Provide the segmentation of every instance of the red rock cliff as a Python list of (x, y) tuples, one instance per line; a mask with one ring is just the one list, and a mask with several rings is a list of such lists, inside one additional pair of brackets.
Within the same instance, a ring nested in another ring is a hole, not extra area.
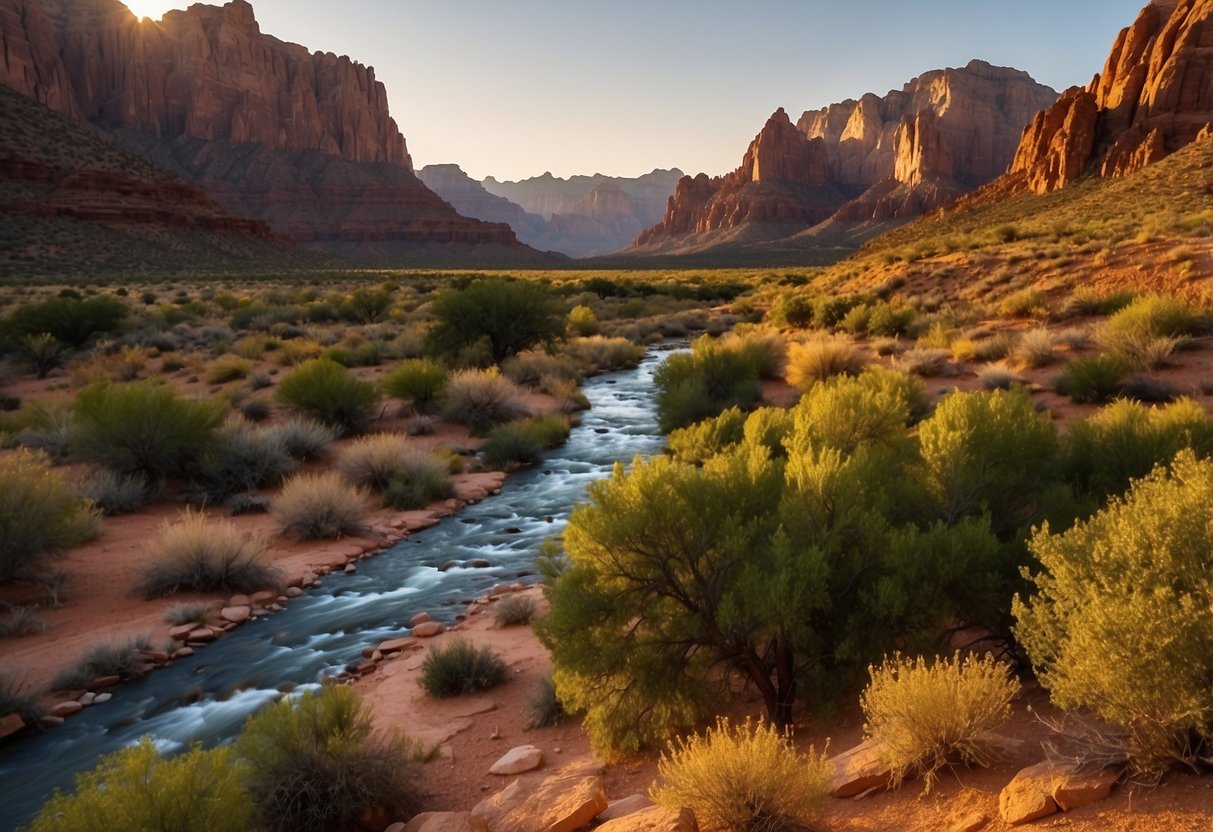
[(1039, 113), (1024, 132), (1010, 172), (999, 189), (1043, 193), (1058, 189), (1089, 172), (1108, 177), (1128, 174), (1191, 143), (1213, 119), (1213, 0), (1160, 0), (1145, 7), (1132, 25), (1119, 33), (1104, 69), (1086, 88), (1070, 88), (1052, 107)]

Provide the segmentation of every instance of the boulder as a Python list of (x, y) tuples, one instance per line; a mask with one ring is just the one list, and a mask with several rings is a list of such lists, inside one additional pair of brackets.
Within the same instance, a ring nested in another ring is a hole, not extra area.
[(489, 773), (494, 775), (503, 776), (518, 774), (536, 769), (543, 764), (544, 758), (540, 749), (532, 745), (526, 745), (513, 748), (496, 761), (490, 768)]
[(688, 808), (677, 811), (657, 806), (653, 806), (607, 822), (596, 828), (595, 832), (698, 832), (699, 828), (693, 812)]
[(598, 817), (599, 821), (604, 822), (617, 819), (642, 810), (650, 808), (654, 805), (652, 801), (647, 795), (637, 793), (621, 799), (610, 801), (607, 808)]
[(399, 832), (489, 832), (488, 827), (483, 820), (468, 812), (428, 812), (415, 816), (409, 823), (401, 825)]
[(1073, 773), (1064, 776), (1056, 780), (1052, 796), (1061, 810), (1067, 812), (1084, 805), (1108, 798), (1114, 786), (1122, 776), (1124, 770), (1116, 765), (1098, 771)]
[(169, 631), (169, 637), (175, 640), (186, 640), (189, 636), (198, 626), (196, 623), (188, 623), (172, 627)]
[(430, 638), (441, 634), (446, 631), (446, 627), (440, 622), (426, 621), (412, 628), (412, 635), (416, 638)]
[(379, 644), (376, 650), (384, 655), (391, 655), (397, 653), (410, 651), (421, 647), (420, 643), (414, 638), (410, 636), (385, 641)]
[(409, 619), (408, 626), (411, 628), (423, 623), (428, 622), (432, 620), (430, 614), (427, 612), (423, 611), (417, 613)]
[(84, 708), (83, 704), (75, 700), (70, 700), (58, 703), (50, 710), (52, 715), (58, 717), (67, 717), (80, 712)]
[(1057, 768), (1047, 761), (1020, 770), (999, 795), (999, 810), (1001, 818), (1008, 824), (1015, 825), (1030, 822), (1050, 815), (1058, 811), (1058, 807), (1052, 796)]
[(535, 787), (523, 787), (521, 781), (516, 781), (498, 793), (482, 801), (473, 808), (472, 814), (486, 822), (489, 832), (573, 832), (587, 825), (608, 806), (601, 777), (574, 774), (549, 777)]
[(829, 794), (836, 797), (852, 797), (875, 788), (888, 786), (892, 775), (888, 765), (883, 762), (881, 747), (871, 740), (865, 740), (857, 746), (830, 759), (835, 771), (829, 784)]
[(248, 620), (251, 616), (251, 607), (246, 605), (224, 607), (220, 613), (221, 617), (226, 621), (233, 623), (242, 623)]

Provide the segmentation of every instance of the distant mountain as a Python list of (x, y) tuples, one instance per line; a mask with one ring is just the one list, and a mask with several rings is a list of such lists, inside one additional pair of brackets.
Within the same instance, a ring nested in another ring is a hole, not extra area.
[(1021, 131), (1036, 112), (1056, 100), (1056, 91), (1035, 82), (1024, 72), (972, 60), (965, 68), (930, 71), (882, 97), (871, 94), (803, 114), (795, 126), (781, 107), (770, 119), (749, 147), (738, 170), (714, 179), (704, 174), (681, 179), (661, 222), (638, 236), (633, 254), (681, 254), (750, 246), (812, 247), (866, 236), (939, 207), (1004, 172), (1013, 157)]
[(315, 51), (262, 34), (248, 2), (232, 0), (221, 7), (195, 4), (184, 11), (169, 11), (155, 26), (143, 25), (119, 0), (0, 0), (0, 82), (72, 119), (104, 129), (121, 145), (202, 186), (223, 208), (267, 223), (278, 234), (307, 246), (386, 264), (412, 262), (434, 255), (440, 259), (464, 253), (474, 261), (539, 262), (547, 259), (519, 244), (509, 226), (465, 218), (416, 179), (405, 142), (388, 111), (386, 91), (371, 69), (342, 56)]

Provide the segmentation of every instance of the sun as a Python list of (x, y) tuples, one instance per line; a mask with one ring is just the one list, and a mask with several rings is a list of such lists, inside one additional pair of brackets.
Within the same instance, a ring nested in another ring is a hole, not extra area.
[(123, 0), (124, 3), (135, 16), (140, 19), (147, 17), (158, 21), (166, 11), (176, 8), (180, 8), (187, 4), (190, 0)]

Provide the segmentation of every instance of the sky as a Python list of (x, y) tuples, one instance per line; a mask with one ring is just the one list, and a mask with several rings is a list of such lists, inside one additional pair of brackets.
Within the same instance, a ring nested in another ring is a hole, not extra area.
[[(344, 54), (375, 68), (415, 164), (457, 163), (474, 178), (521, 179), (545, 173), (637, 176), (658, 167), (721, 175), (738, 166), (749, 142), (779, 106), (795, 121), (803, 111), (872, 92), (882, 95), (930, 69), (961, 66), (974, 58), (1023, 70), (1057, 90), (1087, 82), (1102, 68), (1118, 31), (1131, 23), (1147, 0), (734, 0), (252, 0), (262, 32), (318, 50)], [(133, 12), (153, 17), (187, 4), (167, 0), (128, 0)]]

